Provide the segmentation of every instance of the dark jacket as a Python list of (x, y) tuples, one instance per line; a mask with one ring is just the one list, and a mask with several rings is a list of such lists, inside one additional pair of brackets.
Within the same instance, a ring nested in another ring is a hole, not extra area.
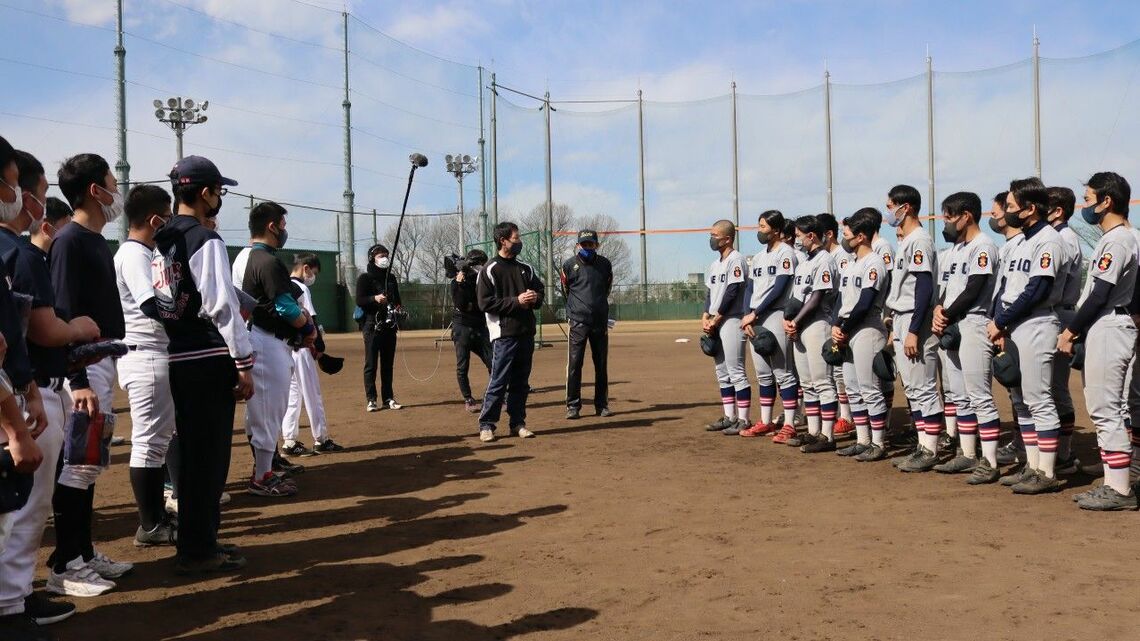
[[(480, 272), (477, 283), (478, 307), (485, 313), (490, 337), (492, 341), (500, 337), (518, 337), (533, 336), (536, 332), (536, 318), (533, 311), (542, 305), (545, 299), (545, 290), (533, 267), (514, 258), (504, 258), (496, 254)], [(525, 307), (518, 302), (517, 297), (529, 288), (540, 295), (532, 308)]]
[(464, 281), (460, 282), (453, 279), (450, 285), (453, 306), (452, 324), (475, 328), (486, 328), (486, 317), (478, 307), (477, 294), (477, 282), (478, 274), (470, 269), (465, 273)]
[(576, 254), (562, 265), (561, 280), (566, 299), (567, 320), (583, 323), (593, 327), (605, 327), (609, 317), (609, 307), (608, 298), (613, 282), (612, 264), (604, 257), (596, 254), (592, 260), (586, 260)]
[[(356, 285), (356, 303), (364, 312), (362, 326), (365, 331), (372, 331), (378, 322), (382, 322), (388, 317), (388, 305), (397, 306), (402, 305), (397, 280), (389, 269), (380, 269), (373, 264), (369, 264), (365, 273), (359, 276)], [(388, 303), (383, 305), (375, 301), (374, 297), (382, 292), (388, 296)]]

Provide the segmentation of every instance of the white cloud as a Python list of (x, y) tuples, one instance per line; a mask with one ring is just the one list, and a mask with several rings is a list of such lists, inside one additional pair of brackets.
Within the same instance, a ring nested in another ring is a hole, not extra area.
[(422, 4), (407, 5), (407, 9), (386, 26), (385, 32), (392, 37), (426, 49), (433, 52), (445, 51), (453, 48), (455, 39), (469, 38), (489, 30), (489, 25), (479, 13), (470, 7), (457, 3), (447, 3), (425, 9)]
[(67, 18), (81, 23), (101, 25), (114, 24), (117, 12), (115, 2), (95, 2), (91, 0), (53, 0), (53, 4), (59, 5), (64, 11)]

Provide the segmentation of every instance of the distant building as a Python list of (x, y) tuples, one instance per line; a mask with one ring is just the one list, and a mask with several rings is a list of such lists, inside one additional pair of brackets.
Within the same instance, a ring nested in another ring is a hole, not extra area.
[(699, 284), (703, 283), (704, 277), (704, 273), (688, 273), (686, 280), (686, 282), (693, 284)]

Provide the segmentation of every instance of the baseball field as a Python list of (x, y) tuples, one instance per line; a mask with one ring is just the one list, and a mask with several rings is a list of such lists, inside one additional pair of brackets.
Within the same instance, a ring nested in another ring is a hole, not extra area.
[[(697, 323), (618, 324), (611, 337), (610, 363), (613, 418), (564, 421), (565, 342), (536, 352), (528, 424), (539, 437), (481, 445), (456, 390), (451, 342), (434, 343), (437, 332), (404, 333), (396, 362), (396, 395), (406, 409), (366, 414), (360, 380), (363, 352), (358, 334), (331, 337), (329, 351), (348, 357), (343, 373), (321, 377), (332, 436), (350, 451), (294, 460), (307, 466), (294, 499), (255, 498), (243, 492), (252, 465), (239, 405), (230, 477), (233, 500), (223, 511), (222, 538), (241, 547), (250, 564), (240, 573), (199, 581), (174, 576), (171, 549), (132, 547), (136, 518), (127, 477), (128, 445), (113, 448), (113, 469), (98, 482), (95, 536), (99, 550), (137, 565), (113, 593), (77, 601), (81, 613), (56, 627), (59, 638), (79, 640), (367, 640), (608, 639), (622, 640), (1073, 639), (1132, 639), (1140, 628), (1134, 581), (1140, 570), (1136, 513), (1082, 513), (1068, 498), (1093, 480), (1074, 476), (1062, 494), (1017, 497), (1001, 486), (967, 487), (963, 477), (900, 474), (886, 462), (860, 464), (831, 454), (806, 455), (769, 441), (709, 434), (701, 428), (720, 413), (711, 362), (696, 346)], [(1080, 428), (1074, 447), (1085, 462), (1096, 447), (1074, 378)], [(487, 372), (474, 368), (472, 386), (482, 391)], [(129, 435), (129, 415), (121, 411), (117, 433)], [(1003, 420), (1010, 420), (1008, 399), (997, 389)], [(557, 327), (547, 326), (546, 337), (562, 336)]]

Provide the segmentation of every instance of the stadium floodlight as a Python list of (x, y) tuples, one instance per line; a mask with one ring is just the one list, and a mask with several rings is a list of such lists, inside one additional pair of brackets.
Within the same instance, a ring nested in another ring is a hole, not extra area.
[(183, 133), (190, 126), (207, 122), (207, 117), (200, 112), (206, 109), (209, 101), (203, 101), (197, 105), (193, 99), (178, 97), (171, 97), (166, 100), (166, 105), (164, 109), (162, 100), (154, 100), (153, 103), (156, 108), (155, 115), (159, 121), (169, 126), (174, 132), (176, 136), (176, 147), (178, 160), (183, 157)]
[(462, 256), (466, 251), (465, 242), (464, 213), (463, 188), (463, 180), (466, 175), (474, 172), (477, 168), (477, 162), (472, 159), (470, 155), (461, 154), (449, 155), (445, 155), (446, 165), (446, 171), (454, 176), (457, 180), (459, 195), (458, 204), (459, 226), (459, 252)]

